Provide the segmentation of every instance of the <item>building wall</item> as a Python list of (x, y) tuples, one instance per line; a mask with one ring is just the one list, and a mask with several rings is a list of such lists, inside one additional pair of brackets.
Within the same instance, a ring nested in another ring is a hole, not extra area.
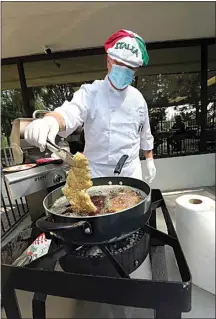
[[(152, 188), (158, 188), (164, 191), (170, 190), (185, 189), (206, 186), (211, 186), (215, 185), (215, 154), (205, 154), (201, 155), (195, 155), (189, 156), (168, 158), (160, 159), (156, 159), (155, 162), (157, 170), (157, 175), (155, 179), (151, 185)], [(143, 179), (147, 174), (146, 164), (143, 160), (142, 163)]]

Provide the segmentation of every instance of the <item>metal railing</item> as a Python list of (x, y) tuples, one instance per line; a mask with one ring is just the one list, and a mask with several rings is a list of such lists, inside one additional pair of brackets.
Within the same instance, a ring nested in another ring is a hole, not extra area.
[(13, 157), (12, 151), (10, 147), (5, 147), (1, 148), (1, 161), (2, 165), (7, 167), (15, 165), (15, 163)]
[(16, 200), (12, 200), (9, 195), (8, 189), (3, 177), (2, 176), (2, 180), (1, 201), (1, 238), (3, 239), (13, 230), (15, 226), (21, 222), (28, 212), (28, 206), (26, 198), (21, 198)]
[(150, 117), (150, 124), (153, 136), (154, 136), (154, 152), (155, 156), (159, 158), (163, 157), (180, 156), (196, 154), (203, 153), (210, 153), (216, 151), (216, 101), (212, 100), (209, 104), (210, 107), (207, 110), (207, 120), (206, 127), (201, 129), (200, 121), (201, 113), (196, 111), (192, 114), (188, 114), (181, 112), (175, 115), (180, 115), (184, 126), (183, 132), (181, 133), (173, 129), (175, 122), (174, 120), (169, 121), (164, 119), (164, 114), (167, 109), (163, 107), (159, 107), (151, 109), (149, 113)]
[[(1, 182), (1, 238), (3, 239), (21, 222), (28, 212), (28, 206), (27, 201), (25, 197), (19, 199), (13, 200), (10, 197), (7, 185), (4, 178), (4, 176), (2, 173)], [(4, 166), (9, 166), (14, 165), (14, 161), (11, 149), (8, 146), (7, 148), (3, 148), (1, 151), (1, 156), (2, 164), (4, 164)]]
[[(191, 126), (186, 126), (185, 131), (181, 133), (176, 132), (171, 129), (164, 130), (159, 129), (158, 131), (153, 133), (154, 137), (154, 152), (156, 157), (165, 157), (186, 155), (199, 154), (201, 149), (201, 138), (200, 140), (201, 132), (201, 128), (196, 125), (189, 125)], [(204, 134), (206, 143), (206, 153), (216, 152), (216, 125), (211, 127), (207, 127)]]

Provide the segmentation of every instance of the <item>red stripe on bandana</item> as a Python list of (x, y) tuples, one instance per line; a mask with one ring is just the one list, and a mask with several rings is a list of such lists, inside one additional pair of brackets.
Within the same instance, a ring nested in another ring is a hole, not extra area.
[(135, 36), (131, 33), (129, 33), (124, 30), (119, 30), (119, 31), (111, 35), (106, 41), (104, 45), (106, 53), (108, 49), (113, 47), (117, 41), (121, 40), (122, 38), (129, 37), (133, 38)]

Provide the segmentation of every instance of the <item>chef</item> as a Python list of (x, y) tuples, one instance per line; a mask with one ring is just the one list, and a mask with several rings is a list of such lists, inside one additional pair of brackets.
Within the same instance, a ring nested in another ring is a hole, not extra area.
[(92, 178), (103, 176), (112, 176), (116, 165), (121, 156), (125, 154), (129, 156), (121, 172), (121, 176), (134, 177), (132, 178), (142, 179), (142, 174), (141, 163), (139, 157), (139, 150), (143, 150), (146, 161), (148, 173), (146, 180), (151, 183), (156, 174), (152, 151), (153, 147), (153, 137), (150, 129), (148, 111), (147, 105), (141, 93), (135, 88), (131, 86), (136, 70), (140, 67), (148, 64), (149, 58), (144, 40), (138, 35), (130, 31), (124, 30), (120, 30), (112, 35), (105, 43), (105, 50), (107, 54), (107, 65), (108, 73), (104, 80), (97, 80), (90, 84), (83, 84), (78, 91), (74, 93), (73, 99), (69, 102), (67, 101), (61, 106), (55, 109), (54, 112), (47, 113), (43, 119), (38, 119), (29, 124), (25, 130), (25, 138), (29, 143), (39, 147), (41, 151), (45, 150), (47, 139), (54, 143), (57, 134), (63, 137), (67, 137), (84, 123), (85, 141), (84, 155), (88, 158)]

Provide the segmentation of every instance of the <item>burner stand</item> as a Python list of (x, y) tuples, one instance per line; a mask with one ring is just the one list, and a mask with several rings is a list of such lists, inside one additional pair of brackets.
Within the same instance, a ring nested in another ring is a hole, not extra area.
[[(2, 303), (8, 319), (21, 319), (19, 308), (16, 298), (15, 289), (18, 289), (35, 292), (32, 303), (34, 319), (46, 319), (45, 303), (47, 295), (51, 295), (88, 301), (118, 305), (154, 309), (155, 318), (181, 318), (182, 312), (189, 312), (191, 308), (191, 276), (184, 256), (176, 235), (175, 230), (161, 193), (159, 190), (152, 190), (152, 215), (148, 225), (142, 227), (151, 236), (150, 255), (152, 267), (152, 274), (153, 280), (131, 279), (128, 276), (109, 251), (106, 246), (101, 247), (103, 251), (118, 270), (121, 277), (95, 276), (83, 274), (77, 274), (65, 272), (53, 271), (58, 260), (67, 254), (62, 247), (54, 247), (56, 243), (54, 241), (48, 254), (29, 264), (25, 267), (15, 267), (6, 265), (2, 265)], [(165, 245), (169, 245), (173, 248), (181, 276), (182, 280), (176, 282), (168, 281), (168, 275), (166, 267), (165, 254)], [(161, 207), (167, 227), (168, 234), (161, 232), (156, 229), (156, 208)], [(126, 291), (133, 292), (127, 294)]]
[(146, 233), (142, 228), (120, 241), (105, 245), (89, 245), (79, 246), (76, 248), (70, 245), (66, 245), (63, 243), (64, 249), (69, 252), (67, 255), (59, 259), (59, 263), (62, 269), (66, 272), (70, 272), (84, 274), (104, 276), (121, 277), (128, 278), (128, 275), (137, 269), (142, 264), (149, 252), (150, 240), (150, 235)]

